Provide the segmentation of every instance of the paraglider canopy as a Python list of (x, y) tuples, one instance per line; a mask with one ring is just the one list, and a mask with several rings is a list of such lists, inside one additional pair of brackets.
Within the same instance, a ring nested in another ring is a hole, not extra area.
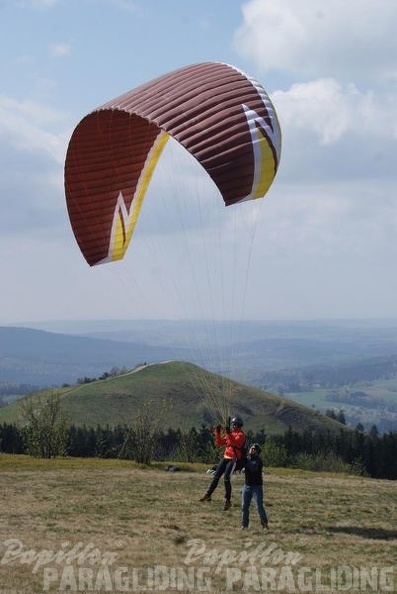
[(152, 173), (168, 138), (172, 137), (194, 156), (217, 186), (226, 206), (263, 197), (271, 185), (279, 164), (281, 145), (281, 132), (275, 111), (267, 94), (260, 84), (236, 68), (222, 63), (209, 62), (185, 67), (169, 73), (134, 89), (100, 107), (85, 117), (75, 129), (69, 144), (65, 166), (65, 188), (68, 212), (75, 237), (85, 258), (90, 265), (122, 259), (129, 244)]

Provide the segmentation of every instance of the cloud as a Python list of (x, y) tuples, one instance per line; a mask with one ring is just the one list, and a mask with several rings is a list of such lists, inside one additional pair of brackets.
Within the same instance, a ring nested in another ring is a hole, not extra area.
[(59, 0), (16, 0), (15, 4), (18, 6), (31, 8), (36, 9), (42, 9), (51, 8), (55, 6), (59, 3)]
[(396, 182), (397, 176), (394, 164), (397, 157), (397, 103), (391, 94), (382, 94), (377, 89), (364, 91), (360, 90), (352, 83), (343, 84), (333, 79), (318, 79), (305, 83), (296, 83), (285, 91), (275, 91), (272, 96), (280, 121), (283, 134), (283, 145), (280, 170), (277, 176), (285, 181), (307, 184), (317, 184), (321, 181), (331, 184), (336, 180), (373, 179), (387, 178)]
[[(30, 153), (43, 152), (49, 155), (58, 163), (63, 163), (66, 147), (66, 133), (59, 133), (59, 124), (65, 119), (66, 114), (48, 106), (29, 101), (21, 101), (5, 96), (0, 96), (0, 135), (7, 142), (20, 151)], [(55, 127), (55, 132), (50, 131), (51, 126)]]
[(52, 43), (50, 46), (50, 53), (55, 57), (64, 57), (70, 55), (72, 49), (70, 44), (66, 43)]
[(299, 256), (305, 258), (317, 255), (339, 257), (347, 262), (352, 257), (361, 257), (365, 259), (384, 261), (397, 256), (397, 211), (393, 193), (394, 183), (387, 180), (373, 180), (363, 184), (361, 180), (346, 181), (337, 180), (332, 184), (325, 182), (309, 185), (277, 184), (265, 200), (260, 215), (259, 227), (267, 245), (266, 250), (276, 259)]
[(115, 7), (128, 12), (136, 12), (138, 9), (138, 3), (133, 0), (110, 0), (112, 5), (116, 6)]
[(397, 72), (394, 57), (397, 52), (397, 37), (391, 33), (391, 24), (397, 19), (397, 5), (394, 1), (354, 0), (348, 3), (338, 0), (320, 7), (317, 0), (303, 0), (298, 3), (293, 0), (250, 0), (243, 5), (243, 22), (235, 34), (235, 45), (238, 51), (250, 59), (262, 73), (271, 70), (283, 86), (271, 94), (283, 132), (283, 146), (280, 170), (276, 182), (312, 184), (334, 184), (336, 180), (362, 180), (386, 178), (396, 181), (395, 163), (397, 156), (397, 98), (394, 83)]
[(89, 4), (109, 6), (111, 8), (115, 8), (125, 12), (136, 13), (142, 9), (141, 5), (137, 1), (133, 0), (84, 0)]
[(59, 236), (63, 234), (62, 228), (62, 220), (66, 215), (63, 188), (63, 169), (46, 155), (42, 154), (26, 154), (18, 151), (8, 144), (1, 146), (0, 155), (2, 166), (2, 199), (0, 207), (0, 233), (2, 237), (9, 236), (17, 237), (21, 234), (27, 233), (31, 236)]
[(16, 235), (28, 229), (33, 236), (45, 233), (49, 236), (60, 234), (63, 218), (66, 222), (63, 192), (63, 166), (69, 132), (65, 128), (66, 113), (53, 109), (48, 106), (30, 101), (21, 101), (5, 96), (0, 96), (0, 157), (2, 164), (2, 194), (4, 198), (1, 204), (0, 225), (2, 235)]
[(275, 70), (285, 71), (301, 77), (329, 77), (349, 81), (367, 80), (369, 76), (379, 81), (397, 80), (397, 67), (395, 59), (397, 52), (397, 37), (394, 31), (394, 25), (397, 20), (397, 3), (393, 0), (335, 0), (331, 2), (319, 4), (318, 0), (276, 0), (251, 0), (242, 5), (243, 22), (235, 34), (235, 47), (262, 71)]
[(349, 133), (353, 132), (359, 136), (366, 137), (397, 138), (397, 106), (390, 96), (385, 97), (372, 91), (361, 92), (354, 84), (343, 85), (332, 79), (320, 79), (305, 83), (294, 84), (288, 91), (277, 91), (273, 94), (273, 98), (282, 117), (284, 125), (298, 129), (314, 132), (322, 144), (333, 144)]

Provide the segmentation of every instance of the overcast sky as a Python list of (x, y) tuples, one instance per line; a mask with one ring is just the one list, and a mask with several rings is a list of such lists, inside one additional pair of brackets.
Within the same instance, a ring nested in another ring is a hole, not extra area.
[[(228, 304), (239, 302), (235, 315), (253, 319), (397, 318), (397, 34), (397, 2), (393, 0), (253, 0), (199, 0), (0, 0), (0, 163), (0, 247), (0, 324), (59, 319), (163, 318), (229, 316)], [(202, 171), (171, 146), (157, 172), (142, 211), (142, 218), (124, 262), (90, 268), (80, 253), (69, 224), (63, 186), (63, 170), (68, 141), (79, 120), (96, 107), (146, 81), (187, 64), (204, 61), (220, 61), (233, 64), (260, 81), (273, 100), (283, 133), (281, 164), (275, 182), (260, 206), (248, 204), (210, 210), (220, 199)], [(181, 206), (175, 197), (178, 192), (196, 206)], [(188, 210), (181, 224), (181, 208)]]

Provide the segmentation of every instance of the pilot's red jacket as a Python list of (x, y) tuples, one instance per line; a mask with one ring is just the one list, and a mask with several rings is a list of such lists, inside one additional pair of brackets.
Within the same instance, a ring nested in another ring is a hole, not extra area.
[(221, 433), (217, 431), (215, 433), (215, 442), (216, 446), (226, 446), (224, 454), (224, 458), (231, 459), (241, 459), (243, 455), (242, 449), (244, 445), (246, 440), (246, 436), (240, 427), (237, 427), (223, 437), (222, 437)]

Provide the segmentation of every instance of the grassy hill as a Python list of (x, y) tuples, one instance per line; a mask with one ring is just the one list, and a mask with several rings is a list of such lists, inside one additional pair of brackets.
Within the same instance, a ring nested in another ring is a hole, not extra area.
[[(247, 591), (274, 591), (283, 594), (294, 592), (396, 592), (395, 548), (397, 543), (397, 506), (394, 482), (326, 473), (267, 468), (265, 475), (265, 504), (269, 518), (269, 531), (265, 533), (260, 526), (255, 507), (251, 508), (250, 529), (240, 534), (240, 494), (243, 478), (240, 474), (233, 477), (233, 506), (227, 513), (221, 511), (223, 492), (222, 484), (213, 495), (213, 502), (202, 504), (198, 500), (210, 481), (204, 465), (190, 465), (184, 472), (171, 473), (155, 467), (143, 470), (127, 460), (65, 459), (43, 460), (20, 456), (0, 455), (0, 470), (4, 500), (0, 533), (4, 556), (8, 539), (18, 539), (26, 556), (16, 555), (0, 566), (0, 581), (4, 593), (18, 592), (43, 593), (45, 574), (49, 592), (71, 591), (72, 577), (77, 581), (76, 590), (91, 592), (104, 569), (101, 562), (107, 552), (116, 556), (113, 563), (108, 563), (109, 579), (101, 591), (118, 592), (115, 573), (118, 568), (128, 568), (121, 574), (123, 579), (129, 578), (128, 592), (139, 591), (134, 585), (132, 570), (138, 575), (138, 585), (153, 591), (176, 592), (206, 591), (212, 594)], [(166, 579), (171, 577), (172, 570), (181, 577), (194, 570), (193, 586), (167, 589)], [(71, 551), (80, 542), (79, 551), (97, 551), (96, 557), (71, 558), (70, 563), (58, 553)], [(148, 587), (148, 569), (161, 565), (164, 569), (156, 588)], [(59, 561), (46, 561), (43, 556), (51, 551), (58, 554)], [(199, 579), (199, 569), (204, 567), (204, 584)], [(79, 567), (86, 572), (83, 576), (79, 585)], [(332, 574), (341, 580), (332, 585)], [(356, 588), (351, 585), (352, 577), (357, 582)], [(235, 582), (230, 581), (232, 570)]]
[[(162, 415), (162, 422), (165, 427), (188, 429), (193, 426), (199, 427), (203, 424), (219, 423), (221, 411), (228, 409), (230, 414), (239, 414), (245, 421), (246, 427), (254, 431), (264, 429), (269, 435), (283, 432), (290, 427), (295, 430), (307, 429), (321, 431), (327, 429), (338, 430), (343, 426), (311, 409), (284, 398), (273, 395), (260, 389), (241, 384), (207, 371), (193, 364), (179, 361), (172, 361), (158, 364), (143, 365), (135, 370), (122, 375), (62, 389), (62, 395), (64, 407), (71, 421), (78, 425), (96, 426), (97, 424), (114, 426), (132, 421), (135, 414), (145, 406), (151, 406), (154, 416)], [(18, 403), (0, 409), (0, 422), (4, 421), (13, 422), (17, 420)]]

